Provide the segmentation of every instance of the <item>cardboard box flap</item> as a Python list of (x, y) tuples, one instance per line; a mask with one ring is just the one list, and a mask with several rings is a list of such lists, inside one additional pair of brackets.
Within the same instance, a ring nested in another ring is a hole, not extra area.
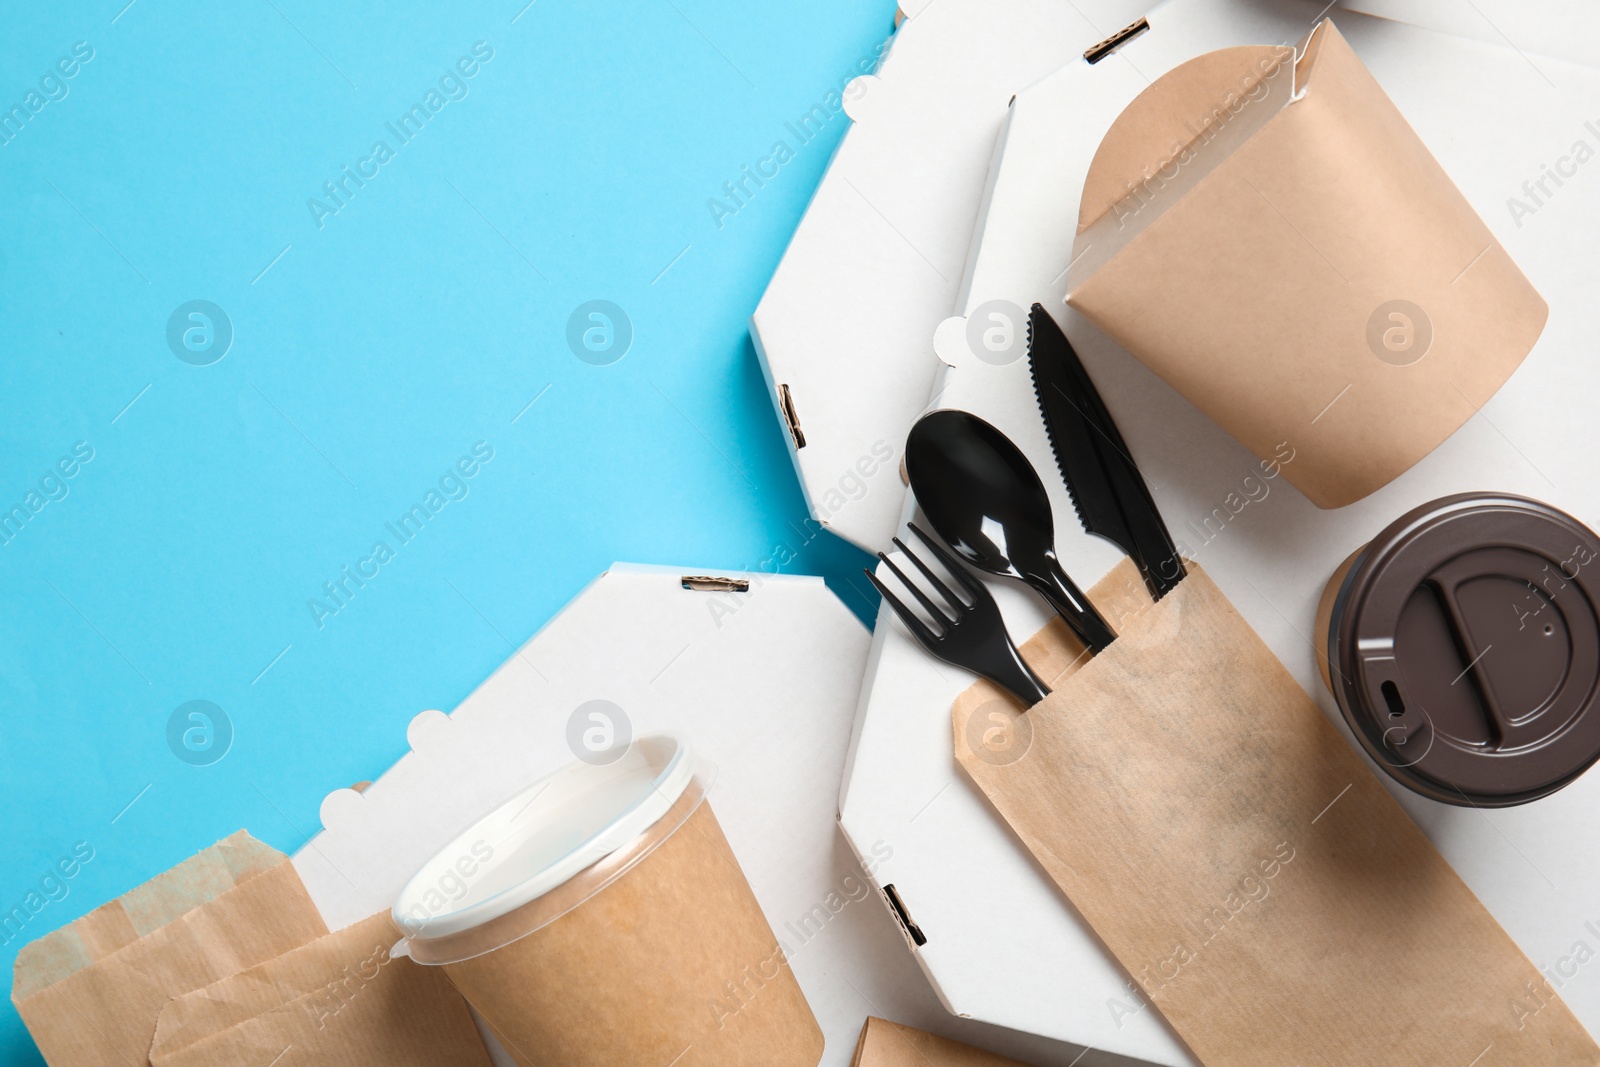
[(1569, 0), (1527, 0), (1495, 10), (1492, 22), (1472, 0), (1339, 0), (1340, 8), (1467, 38), (1502, 48), (1512, 41), (1531, 67), (1542, 71), (1545, 56), (1573, 64), (1595, 66), (1597, 57), (1592, 43), (1600, 39), (1600, 6), (1574, 3)]
[[(905, 436), (925, 405), (940, 367), (929, 340), (957, 297), (993, 149), (1012, 97), (1145, 9), (1145, 0), (1099, 0), (1065, 4), (1042, 0), (926, 0), (901, 4), (905, 16), (875, 74), (855, 80), (843, 93), (843, 109), (852, 120), (750, 321), (752, 338), (811, 513), (827, 529), (864, 549), (888, 548), (905, 492), (896, 473)], [(797, 137), (784, 138), (801, 152), (808, 151)], [(868, 71), (880, 52), (863, 55)]]
[[(1273, 69), (1256, 78), (1231, 76), (1240, 54), (1206, 55), (1172, 71), (1139, 96), (1110, 129), (1111, 146), (1091, 164), (1080, 214), (1097, 218), (1077, 235), (1067, 301), (1261, 458), (1292, 446), (1297, 456), (1286, 478), (1321, 508), (1343, 507), (1377, 490), (1415, 464), (1469, 420), (1519, 366), (1545, 326), (1545, 303), (1332, 23), (1325, 20), (1304, 40), (1294, 67), (1259, 54)], [(1181, 121), (1192, 135), (1184, 144), (1161, 138)], [(1127, 174), (1128, 163), (1166, 157), (1162, 166)], [(1120, 184), (1126, 191), (1102, 211), (1103, 197)]]
[(1081, 196), (1078, 233), (1088, 229), (1150, 175), (1159, 173), (1196, 144), (1218, 119), (1215, 115), (1195, 112), (1195, 100), (1225, 100), (1229, 90), (1245, 100), (1263, 95), (1258, 85), (1286, 58), (1293, 59), (1293, 51), (1279, 46), (1239, 46), (1211, 52), (1184, 63), (1160, 78), (1130, 103), (1105, 135), (1092, 159)]
[(875, 1017), (868, 1017), (862, 1031), (850, 1067), (1023, 1067), (1016, 1061), (938, 1036)]
[(122, 896), (21, 948), (14, 962), (13, 1000), (23, 999), (151, 933), (250, 878), (283, 863), (288, 857), (241, 830), (195, 855)]
[[(1089, 278), (1160, 223), (1168, 209), (1180, 203), (1227, 163), (1296, 98), (1297, 81), (1294, 49), (1245, 47), (1203, 55), (1168, 73), (1137, 97), (1111, 127), (1088, 172), (1068, 281)], [(1094, 209), (1106, 197), (1105, 207), (1085, 226), (1081, 220)], [(1185, 248), (1183, 254), (1193, 256), (1197, 249)]]

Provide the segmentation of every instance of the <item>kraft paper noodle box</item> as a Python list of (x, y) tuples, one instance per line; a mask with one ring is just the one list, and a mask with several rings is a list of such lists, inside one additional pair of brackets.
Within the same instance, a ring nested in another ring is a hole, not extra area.
[(676, 737), (654, 736), (588, 756), (525, 788), (459, 835), (419, 870), (395, 902), (392, 919), (408, 935), (394, 950), (420, 963), (440, 966), (521, 1067), (596, 1067), (624, 1063), (674, 1063), (686, 1067), (816, 1067), (823, 1050), (822, 1033), (705, 798), (712, 774)]
[(1296, 457), (1285, 478), (1321, 508), (1339, 508), (1367, 496), (1410, 468), (1473, 417), (1518, 367), (1545, 327), (1546, 304), (1329, 19), (1323, 20), (1296, 49), (1268, 44), (1221, 49), (1196, 57), (1159, 78), (1123, 111), (1101, 142), (1084, 184), (1067, 301), (1261, 458), (1291, 446)]

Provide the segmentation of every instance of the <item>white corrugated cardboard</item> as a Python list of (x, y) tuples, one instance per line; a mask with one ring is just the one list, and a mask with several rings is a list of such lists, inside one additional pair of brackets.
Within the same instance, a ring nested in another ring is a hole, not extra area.
[[(1366, 500), (1339, 511), (1321, 512), (1279, 479), (1247, 496), (1241, 480), (1258, 472), (1255, 458), (1062, 303), (1083, 178), (1101, 136), (1124, 105), (1157, 76), (1200, 52), (1235, 44), (1296, 42), (1324, 9), (1320, 3), (1177, 0), (1150, 12), (1151, 29), (1096, 66), (1075, 62), (1019, 96), (1012, 110), (955, 320), (940, 324), (935, 348), (947, 366), (936, 385), (938, 405), (971, 409), (1013, 435), (1051, 487), (1060, 555), (1081, 586), (1091, 586), (1118, 558), (1110, 545), (1082, 533), (1054, 468), (1023, 359), (999, 366), (973, 356), (964, 318), (994, 300), (1046, 303), (1072, 338), (1124, 433), (1181, 548), (1199, 560), (1330, 717), (1338, 716), (1317, 675), (1310, 635), (1317, 596), (1339, 560), (1405, 510), (1440, 495), (1477, 489), (1510, 490), (1547, 500), (1594, 524), (1600, 523), (1600, 482), (1592, 475), (1600, 368), (1592, 357), (1600, 255), (1591, 239), (1600, 223), (1600, 146), (1600, 72), (1551, 59), (1532, 64), (1512, 49), (1364, 16), (1334, 12), (1339, 28), (1551, 306), (1550, 324), (1525, 364), (1478, 416), (1414, 469)], [(928, 938), (918, 960), (953, 1012), (1171, 1065), (1191, 1062), (1164, 1024), (1133, 995), (1123, 974), (956, 767), (951, 755), (949, 706), (971, 677), (927, 658), (886, 612), (878, 621), (841, 813), (845, 833), (856, 843), (892, 836), (900, 845), (883, 870)], [(1600, 969), (1582, 966), (1600, 947), (1600, 912), (1590, 888), (1600, 882), (1600, 775), (1592, 774), (1560, 794), (1526, 807), (1494, 811), (1451, 808), (1394, 790), (1430, 837), (1591, 1030), (1600, 1032)], [(1042, 607), (1015, 587), (991, 583), (1014, 635), (1025, 638), (1046, 620)], [(1559, 165), (1567, 176), (1533, 202), (1524, 187)]]
[(1542, 58), (1549, 57), (1580, 64), (1596, 65), (1600, 60), (1594, 45), (1600, 38), (1600, 6), (1563, 0), (1339, 0), (1338, 8), (1387, 18), (1518, 50), (1536, 70)]
[[(573, 759), (568, 722), (586, 705), (634, 733), (673, 732), (686, 738), (718, 767), (709, 799), (824, 1031), (827, 1067), (847, 1067), (865, 1015), (885, 1015), (1038, 1063), (1070, 1061), (1076, 1053), (1052, 1042), (953, 1019), (943, 1012), (905, 951), (903, 937), (877, 887), (836, 829), (837, 797), (870, 635), (818, 578), (618, 564), (594, 581), (451, 712), (422, 711), (406, 730), (411, 750), (361, 793), (345, 788), (328, 795), (321, 809), (324, 827), (293, 860), (328, 925), (336, 930), (389, 907), (405, 882), (442, 844), (516, 790)], [(710, 576), (750, 583), (744, 592), (684, 588), (684, 578)], [(861, 843), (874, 868), (900, 844), (886, 838)], [(501, 1067), (512, 1062), (486, 1037)], [(602, 728), (584, 713), (581, 729)], [(1079, 1067), (1108, 1064), (1089, 1056)]]
[[(841, 974), (861, 982), (881, 953), (854, 954), (845, 931), (874, 927), (878, 946), (894, 944), (886, 910), (859, 891), (854, 902), (841, 883), (866, 885), (859, 867), (836, 839), (833, 800), (869, 639), (864, 628), (818, 578), (717, 573), (750, 584), (745, 592), (685, 589), (683, 579), (704, 571), (616, 564), (594, 582), (448, 715), (436, 710), (416, 715), (406, 733), (411, 750), (362, 792), (337, 790), (322, 805), (323, 828), (293, 859), (329, 927), (337, 929), (390, 907), (403, 884), (442, 844), (515, 791), (575, 758), (568, 724), (577, 714), (580, 731), (606, 727), (591, 711), (613, 724), (615, 738), (674, 731), (718, 767), (710, 799), (774, 929), (790, 948), (793, 966), (825, 1029), (829, 1044), (849, 1047), (868, 1008), (855, 997), (831, 992)], [(850, 903), (836, 917), (825, 904), (831, 891)]]
[(1147, 0), (1080, 0), (1078, 4), (1041, 0), (903, 0), (904, 18), (876, 74), (855, 80), (843, 95), (850, 126), (751, 321), (751, 331), (812, 515), (831, 531), (864, 548), (886, 547), (899, 517), (900, 495), (895, 474), (905, 433), (929, 392), (937, 366), (929, 341), (934, 327), (948, 315), (957, 292), (996, 136), (1012, 96), (1117, 29), (1147, 6)]

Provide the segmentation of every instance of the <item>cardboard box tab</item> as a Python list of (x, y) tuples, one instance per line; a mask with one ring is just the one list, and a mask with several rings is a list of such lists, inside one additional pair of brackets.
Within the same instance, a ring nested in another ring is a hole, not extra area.
[(970, 1046), (876, 1017), (868, 1017), (862, 1032), (850, 1067), (1023, 1067), (1017, 1061), (977, 1049)]

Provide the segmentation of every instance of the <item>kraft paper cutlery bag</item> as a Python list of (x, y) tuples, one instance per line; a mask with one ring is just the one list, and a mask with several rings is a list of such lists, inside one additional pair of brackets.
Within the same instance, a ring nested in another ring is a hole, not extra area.
[(952, 710), (956, 755), (967, 773), (1131, 976), (1126, 1007), (1130, 1013), (1156, 1007), (1202, 1063), (1243, 1067), (1398, 1064), (1493, 1067), (1551, 1064), (1579, 1067), (1600, 1063), (1600, 1051), (1564, 1003), (1199, 566), (1172, 592), (1152, 605), (1132, 564), (1125, 560), (1089, 594), (1120, 634), (1109, 648), (1090, 658), (1057, 621), (1025, 643), (1023, 654), (1054, 692), (1024, 714), (986, 682), (965, 691)]
[(1161, 76), (1128, 106), (1106, 134), (1086, 176), (1066, 300), (1258, 456), (1271, 457), (1287, 446), (1296, 457), (1285, 476), (1318, 507), (1340, 507), (1366, 496), (1407, 470), (1472, 417), (1517, 368), (1544, 328), (1548, 307), (1330, 21), (1323, 21), (1296, 50), (1284, 46), (1231, 48), (1203, 55)]
[(861, 1033), (851, 1067), (1023, 1067), (1017, 1061), (968, 1046), (954, 1041), (875, 1017), (868, 1017)]
[(252, 1063), (291, 1067), (304, 1064), (371, 1065), (375, 1067), (489, 1067), (490, 1061), (465, 1002), (439, 970), (388, 955), (397, 933), (385, 912), (237, 974), (169, 1001), (160, 1014), (149, 1061), (155, 1067), (204, 1067), (224, 1063)]
[(287, 857), (240, 831), (78, 920), (24, 947), (16, 958), (12, 999), (50, 1067), (145, 1066), (161, 1009), (168, 999), (280, 955), (328, 932)]

